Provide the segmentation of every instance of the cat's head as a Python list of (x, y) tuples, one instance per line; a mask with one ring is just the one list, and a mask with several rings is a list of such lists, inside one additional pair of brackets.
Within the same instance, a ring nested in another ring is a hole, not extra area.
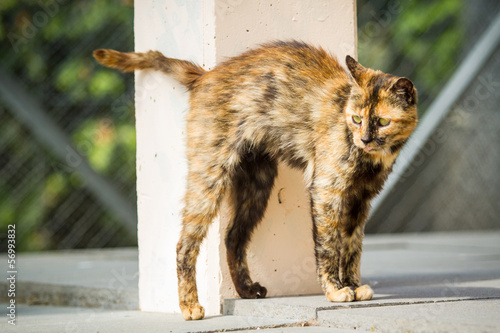
[(393, 155), (399, 151), (415, 128), (417, 123), (417, 91), (412, 82), (408, 79), (387, 74), (364, 67), (351, 57), (347, 56), (345, 61), (352, 76), (352, 89), (345, 113), (346, 120), (349, 129), (352, 133), (353, 141), (356, 146), (368, 153), (382, 157), (389, 155)]

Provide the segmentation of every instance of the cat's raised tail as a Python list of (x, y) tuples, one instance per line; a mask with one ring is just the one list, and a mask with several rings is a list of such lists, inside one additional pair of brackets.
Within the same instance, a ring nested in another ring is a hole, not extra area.
[(107, 67), (118, 69), (124, 72), (131, 72), (136, 70), (149, 69), (161, 71), (171, 76), (185, 86), (190, 90), (194, 87), (199, 77), (205, 73), (204, 69), (192, 62), (188, 61), (165, 57), (161, 52), (155, 51), (149, 51), (145, 53), (132, 52), (124, 53), (109, 49), (98, 49), (93, 52), (93, 55), (98, 62)]

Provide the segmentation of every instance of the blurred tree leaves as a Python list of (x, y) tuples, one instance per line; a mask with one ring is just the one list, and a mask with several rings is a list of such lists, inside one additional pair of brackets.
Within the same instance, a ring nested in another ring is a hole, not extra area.
[[(135, 135), (133, 101), (133, 76), (120, 74), (98, 65), (92, 57), (92, 50), (102, 47), (129, 50), (133, 50), (133, 0), (117, 0), (1, 0), (0, 5), (0, 66), (15, 76), (26, 90), (42, 104), (48, 115), (72, 140), (79, 154), (85, 157), (96, 171), (108, 177), (113, 184), (130, 199), (130, 204), (135, 206)], [(47, 148), (39, 145), (36, 138), (15, 119), (15, 113), (2, 107), (0, 98), (0, 236), (9, 224), (17, 224), (18, 250), (34, 250), (83, 247), (128, 246), (136, 244), (136, 239), (129, 236), (116, 218), (85, 190), (85, 181), (67, 162), (55, 159)]]
[(106, 70), (101, 70), (93, 76), (90, 82), (89, 87), (89, 93), (97, 97), (103, 97), (107, 95), (120, 92), (124, 90), (124, 86), (122, 77), (116, 71)]

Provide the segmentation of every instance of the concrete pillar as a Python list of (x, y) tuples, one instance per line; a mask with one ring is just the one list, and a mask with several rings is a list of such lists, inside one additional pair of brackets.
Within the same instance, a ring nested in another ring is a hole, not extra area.
[[(274, 1), (212, 0), (187, 1), (163, 0), (135, 0), (135, 51), (160, 50), (167, 56), (191, 60), (203, 65), (207, 69), (213, 68), (215, 64), (267, 41), (279, 39), (297, 39), (321, 46), (335, 54), (342, 61), (347, 53), (356, 57), (356, 33), (355, 0), (319, 0), (311, 1), (289, 0)], [(182, 204), (187, 166), (184, 151), (185, 116), (188, 96), (183, 87), (170, 78), (159, 73), (137, 72), (136, 77), (137, 168), (139, 260), (139, 300), (142, 311), (179, 312), (178, 305), (175, 252), (180, 230)], [(317, 293), (322, 292), (316, 279), (309, 203), (300, 172), (280, 165), (279, 174), (264, 221), (254, 235), (249, 251), (249, 266), (254, 280), (267, 287), (269, 296)], [(200, 300), (208, 315), (219, 314), (222, 298), (237, 297), (227, 268), (224, 244), (224, 231), (228, 221), (227, 209), (223, 208), (219, 217), (213, 222), (207, 239), (203, 244), (197, 267), (197, 277)]]

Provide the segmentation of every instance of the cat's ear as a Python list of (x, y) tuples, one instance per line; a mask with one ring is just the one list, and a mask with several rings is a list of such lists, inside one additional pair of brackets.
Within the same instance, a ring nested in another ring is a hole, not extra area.
[(346, 59), (346, 64), (351, 74), (357, 83), (360, 84), (360, 80), (363, 74), (366, 70), (366, 68), (364, 67), (358, 62), (353, 58), (347, 54)]
[(414, 105), (417, 101), (417, 92), (413, 84), (409, 79), (403, 77), (400, 78), (392, 85), (391, 90), (397, 97), (405, 102), (409, 105)]

